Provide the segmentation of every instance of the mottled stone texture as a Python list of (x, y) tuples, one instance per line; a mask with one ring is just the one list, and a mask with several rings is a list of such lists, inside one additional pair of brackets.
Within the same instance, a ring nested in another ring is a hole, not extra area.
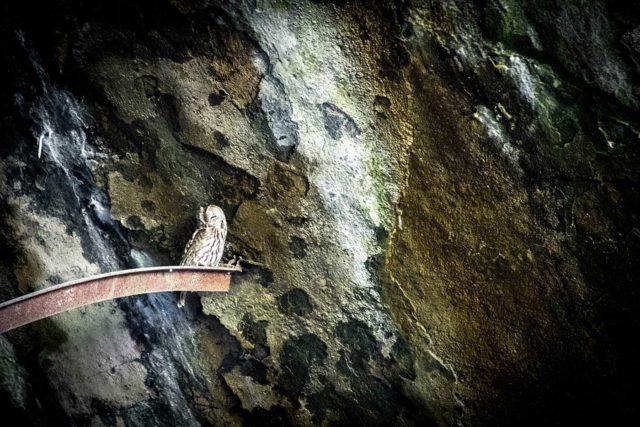
[[(49, 319), (4, 335), (0, 340), (0, 406), (21, 425), (415, 425), (630, 424), (640, 416), (633, 390), (638, 380), (640, 215), (640, 85), (640, 8), (617, 1), (442, 0), (422, 2), (145, 0), (104, 2), (60, 0), (44, 2), (26, 1), (0, 5), (1, 62), (0, 243), (6, 253), (0, 260), (0, 297), (7, 299), (32, 290), (96, 272), (141, 265), (176, 263), (193, 229), (198, 206), (215, 203), (224, 208), (229, 224), (227, 256), (247, 259), (227, 295), (190, 295), (185, 310), (175, 308), (175, 295), (145, 296), (97, 305)], [(58, 158), (48, 145), (38, 160), (38, 136), (58, 140)]]

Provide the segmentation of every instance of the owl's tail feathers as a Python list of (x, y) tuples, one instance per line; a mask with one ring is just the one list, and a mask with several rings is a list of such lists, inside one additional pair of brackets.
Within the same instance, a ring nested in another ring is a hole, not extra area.
[(181, 292), (179, 297), (178, 304), (177, 302), (178, 307), (184, 307), (186, 300), (186, 295), (187, 293), (183, 291), (184, 292)]

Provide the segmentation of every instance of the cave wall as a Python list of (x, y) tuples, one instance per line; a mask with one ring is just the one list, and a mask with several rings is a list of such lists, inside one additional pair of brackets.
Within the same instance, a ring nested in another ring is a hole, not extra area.
[(230, 223), (226, 257), (241, 256), (246, 260), (227, 295), (190, 295), (185, 310), (177, 309), (174, 294), (142, 296), (98, 304), (42, 321), (0, 336), (1, 406), (27, 425), (190, 425), (291, 424), (498, 425), (585, 422), (630, 423), (638, 414), (631, 394), (637, 376), (638, 272), (638, 93), (640, 10), (615, 1), (532, 1), (525, 4), (508, 0), (397, 2), (307, 1), (117, 1), (106, 3), (59, 0), (54, 5), (33, 1), (2, 5), (2, 120), (0, 240), (7, 253), (0, 263), (0, 294), (3, 299), (97, 272), (137, 266), (176, 264), (193, 229), (197, 207), (214, 202), (222, 207)]

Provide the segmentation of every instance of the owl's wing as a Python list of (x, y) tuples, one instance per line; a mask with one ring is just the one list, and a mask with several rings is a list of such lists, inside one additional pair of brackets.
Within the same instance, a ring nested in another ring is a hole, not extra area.
[(190, 240), (187, 244), (181, 260), (180, 265), (199, 265), (198, 261), (199, 255), (200, 250), (205, 246), (206, 242), (206, 234), (202, 228), (195, 231)]

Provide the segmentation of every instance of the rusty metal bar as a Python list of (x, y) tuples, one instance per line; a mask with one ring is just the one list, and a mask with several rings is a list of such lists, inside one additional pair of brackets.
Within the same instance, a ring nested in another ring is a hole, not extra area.
[(240, 271), (234, 268), (219, 267), (167, 266), (125, 270), (98, 275), (53, 286), (10, 300), (0, 304), (0, 334), (23, 325), (63, 312), (86, 305), (116, 298), (148, 293), (176, 291), (228, 292), (230, 284), (230, 273)]

